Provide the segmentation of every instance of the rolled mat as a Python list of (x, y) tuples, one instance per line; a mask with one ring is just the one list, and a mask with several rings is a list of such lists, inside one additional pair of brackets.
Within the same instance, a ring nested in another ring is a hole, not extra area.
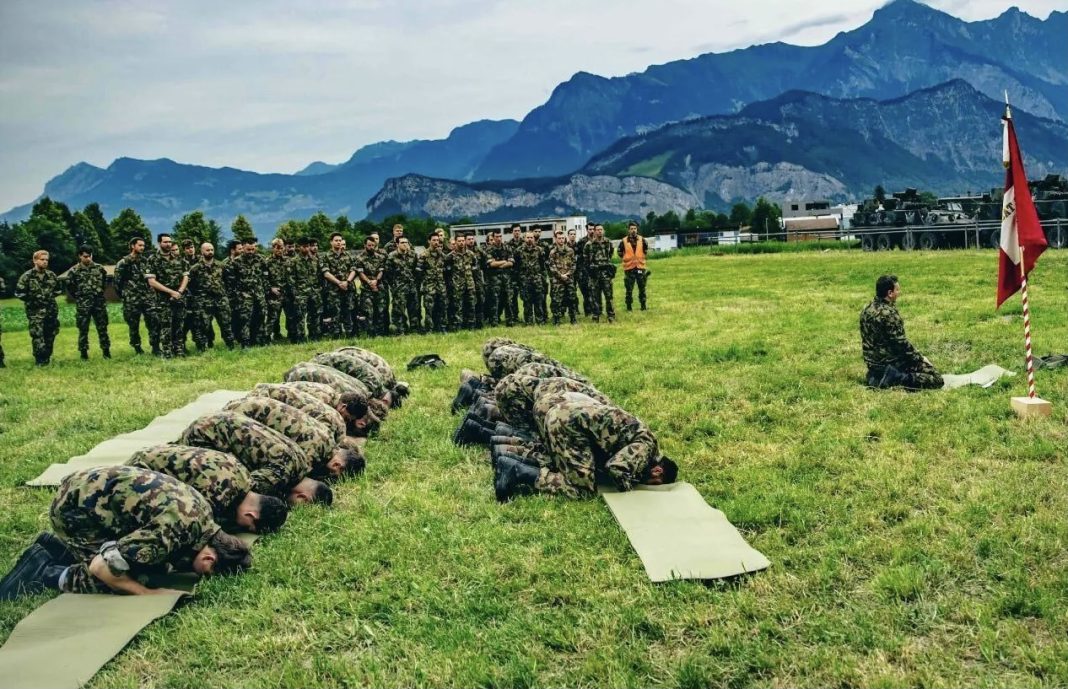
[(967, 374), (943, 374), (943, 389), (954, 389), (970, 385), (978, 385), (984, 388), (990, 387), (998, 380), (1003, 377), (1014, 376), (1016, 373), (992, 364)]
[(654, 582), (688, 579), (706, 580), (726, 578), (765, 569), (770, 566), (770, 560), (750, 546), (722, 512), (709, 506), (695, 488), (686, 482), (662, 486), (638, 486), (629, 492), (619, 492), (612, 488), (601, 488), (602, 495), (642, 562), (650, 579)]
[(156, 418), (145, 428), (116, 436), (100, 443), (85, 454), (70, 458), (66, 463), (50, 465), (42, 474), (26, 482), (29, 487), (58, 486), (66, 476), (80, 470), (94, 467), (119, 465), (128, 460), (133, 453), (146, 447), (174, 441), (189, 424), (201, 415), (221, 410), (228, 402), (244, 397), (248, 392), (225, 390), (219, 390), (203, 394), (191, 403)]

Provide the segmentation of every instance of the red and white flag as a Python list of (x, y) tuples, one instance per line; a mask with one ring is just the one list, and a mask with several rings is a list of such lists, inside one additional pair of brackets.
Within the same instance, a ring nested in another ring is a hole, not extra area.
[[(1007, 299), (1022, 288), (1025, 273), (1030, 273), (1040, 255), (1048, 246), (1030, 192), (1010, 112), (1006, 106), (1006, 113), (1002, 120), (1004, 129), (1003, 160), (1006, 170), (999, 258), (999, 273), (997, 297), (997, 309)], [(1021, 253), (1023, 265), (1023, 273), (1021, 269)]]

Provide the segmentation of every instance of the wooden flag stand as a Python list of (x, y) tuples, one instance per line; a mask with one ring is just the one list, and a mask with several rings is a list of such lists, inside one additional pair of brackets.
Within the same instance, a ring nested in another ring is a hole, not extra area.
[(1025, 348), (1028, 388), (1028, 395), (1024, 397), (1012, 397), (1010, 401), (1013, 410), (1018, 418), (1025, 419), (1037, 417), (1049, 417), (1052, 413), (1052, 403), (1036, 396), (1034, 369), (1032, 349), (1027, 278), (1024, 257), (1024, 247), (1020, 245), (1020, 266), (1022, 281), (1021, 291), (1025, 334)]

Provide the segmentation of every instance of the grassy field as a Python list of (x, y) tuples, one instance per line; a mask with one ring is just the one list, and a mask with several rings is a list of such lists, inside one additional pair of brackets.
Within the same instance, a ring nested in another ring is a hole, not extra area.
[[(441, 336), (380, 339), (369, 344), (399, 368), (413, 355), (437, 351), (450, 367), (407, 374), (414, 394), (369, 444), (367, 475), (341, 485), (334, 510), (301, 509), (282, 532), (257, 544), (255, 569), (240, 577), (205, 581), (193, 601), (152, 626), (93, 680), (93, 686), (813, 686), (1065, 686), (1068, 680), (1068, 369), (1040, 373), (1039, 392), (1054, 403), (1054, 418), (1025, 424), (1012, 417), (1008, 397), (1025, 391), (1022, 375), (991, 388), (913, 394), (865, 390), (856, 321), (880, 272), (895, 272), (902, 280), (901, 308), (911, 339), (943, 370), (962, 373), (992, 362), (1022, 370), (1020, 303), (994, 312), (996, 257), (992, 251), (939, 253), (821, 253), (718, 257), (692, 254), (654, 263), (649, 313), (622, 313), (616, 325), (501, 329)], [(461, 367), (479, 367), (479, 343), (494, 333), (515, 336), (585, 372), (605, 392), (649, 423), (692, 484), (774, 562), (770, 570), (732, 582), (652, 584), (603, 502), (528, 498), (501, 507), (494, 500), (486, 456), (450, 445), (455, 420), (447, 411)], [(6, 569), (46, 521), (51, 492), (19, 486), (40, 470), (187, 402), (201, 392), (277, 380), (291, 364), (325, 347), (321, 344), (207, 354), (169, 363), (131, 355), (121, 323), (113, 331), (115, 360), (77, 361), (74, 329), (65, 327), (57, 344), (58, 363), (34, 370), (25, 332), (3, 333), (10, 368), (0, 371), (0, 565)], [(1034, 342), (1038, 353), (1068, 350), (1068, 252), (1048, 252), (1033, 277)], [(0, 604), (0, 639), (42, 599)]]

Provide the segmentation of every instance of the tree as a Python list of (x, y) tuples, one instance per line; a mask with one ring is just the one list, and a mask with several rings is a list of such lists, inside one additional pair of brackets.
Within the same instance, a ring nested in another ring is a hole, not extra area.
[(232, 223), (231, 228), (231, 232), (233, 239), (243, 242), (249, 240), (256, 240), (256, 235), (249, 221), (245, 218), (243, 214), (239, 214)]
[(65, 225), (57, 221), (42, 215), (38, 215), (27, 220), (24, 224), (26, 230), (34, 239), (35, 249), (44, 249), (50, 253), (50, 264), (49, 268), (58, 274), (70, 267), (76, 261), (76, 250), (75, 241), (71, 233)]
[(322, 247), (328, 247), (330, 236), (335, 230), (335, 225), (332, 219), (323, 212), (319, 211), (308, 219), (306, 226), (306, 234), (319, 244)]
[(134, 238), (143, 238), (148, 246), (152, 246), (152, 234), (137, 212), (131, 208), (127, 208), (122, 211), (110, 223), (110, 234), (118, 250), (125, 254), (130, 240)]
[(173, 228), (174, 236), (179, 242), (186, 239), (192, 240), (197, 247), (204, 242), (209, 242), (218, 249), (221, 239), (221, 229), (216, 221), (205, 218), (202, 212), (198, 210), (184, 215), (175, 224)]
[(101, 254), (98, 260), (107, 263), (113, 263), (125, 253), (126, 247), (118, 244), (112, 236), (110, 227), (100, 208), (99, 204), (94, 202), (86, 205), (82, 212), (93, 225), (100, 242), (100, 250)]
[(275, 237), (288, 241), (297, 241), (306, 234), (306, 222), (291, 219), (279, 224), (276, 230)]
[(874, 197), (880, 204), (884, 201), (886, 197), (886, 193), (881, 183), (874, 188)]
[(779, 206), (766, 200), (764, 197), (759, 197), (752, 214), (750, 225), (753, 231), (766, 239), (779, 236), (781, 232), (780, 221), (782, 214)]
[(732, 206), (728, 222), (736, 228), (744, 226), (750, 225), (752, 221), (752, 212), (749, 206), (743, 202), (739, 202)]
[(95, 227), (89, 217), (81, 211), (77, 211), (73, 215), (72, 223), (74, 227), (73, 238), (76, 246), (87, 245), (93, 247), (94, 259), (100, 262), (105, 261), (104, 256), (103, 245)]

